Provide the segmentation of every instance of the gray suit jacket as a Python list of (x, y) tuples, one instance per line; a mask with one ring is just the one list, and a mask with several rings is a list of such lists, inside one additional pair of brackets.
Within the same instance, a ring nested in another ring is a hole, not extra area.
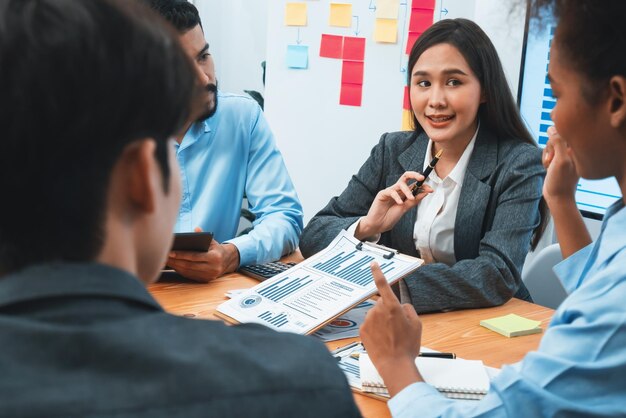
[(136, 277), (123, 271), (97, 264), (53, 264), (32, 267), (0, 279), (0, 417), (247, 417), (360, 417), (343, 373), (324, 345), (313, 338), (286, 333), (278, 333), (259, 325), (226, 326), (219, 321), (191, 319), (165, 313)]
[[(539, 204), (545, 172), (541, 163), (541, 152), (537, 147), (517, 139), (497, 138), (485, 129), (480, 128), (464, 179), (455, 222), (454, 243), (456, 262), (452, 267), (439, 262), (424, 266), (405, 278), (412, 304), (418, 312), (485, 307), (503, 304), (513, 296), (529, 300), (530, 295), (521, 281), (520, 271), (529, 249), (533, 230), (540, 223)], [(385, 133), (370, 156), (339, 197), (334, 197), (309, 223), (301, 235), (300, 246), (302, 254), (307, 257), (323, 249), (341, 230), (347, 228), (361, 217), (366, 215), (378, 191), (394, 184), (405, 171), (422, 171), (428, 140), (427, 135), (411, 132)], [(379, 242), (409, 255), (419, 256), (413, 240), (413, 233), (417, 209), (407, 213), (390, 231), (383, 233)]]

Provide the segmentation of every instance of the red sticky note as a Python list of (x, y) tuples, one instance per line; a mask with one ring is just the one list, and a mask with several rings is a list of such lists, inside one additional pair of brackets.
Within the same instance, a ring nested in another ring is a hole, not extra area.
[(412, 9), (411, 13), (411, 17), (409, 27), (409, 32), (415, 32), (422, 33), (429, 27), (433, 24), (433, 10), (421, 9)]
[(347, 37), (347, 35), (344, 39), (343, 50), (343, 59), (345, 60), (364, 61), (365, 47), (365, 38), (361, 37)]
[(320, 57), (334, 58), (341, 59), (343, 50), (343, 36), (339, 36), (333, 35), (322, 34), (321, 40), (320, 51)]
[(435, 10), (435, 0), (413, 0), (412, 5), (412, 9), (418, 8)]
[[(414, 44), (418, 38), (421, 33), (415, 32), (409, 32), (407, 41), (406, 52), (409, 55)], [(409, 71), (411, 70), (410, 68)]]
[(404, 88), (404, 92), (403, 109), (407, 110), (411, 110), (412, 109), (411, 107), (409, 95), (409, 89), (406, 85)]
[(340, 95), (340, 105), (361, 106), (362, 94), (362, 85), (358, 84), (342, 83)]
[(344, 60), (342, 68), (342, 84), (346, 83), (363, 85), (364, 61), (348, 61)]

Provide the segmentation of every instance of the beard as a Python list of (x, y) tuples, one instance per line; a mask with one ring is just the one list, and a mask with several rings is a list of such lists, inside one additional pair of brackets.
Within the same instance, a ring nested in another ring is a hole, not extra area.
[(211, 83), (204, 87), (202, 93), (208, 93), (208, 96), (213, 99), (209, 101), (207, 106), (204, 110), (200, 115), (200, 116), (196, 118), (196, 121), (200, 121), (205, 120), (209, 118), (214, 115), (217, 109), (218, 102), (217, 87), (217, 80), (215, 84)]

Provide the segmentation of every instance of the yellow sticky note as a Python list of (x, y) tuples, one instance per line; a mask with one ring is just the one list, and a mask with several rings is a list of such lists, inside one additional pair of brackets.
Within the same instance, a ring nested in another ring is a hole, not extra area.
[(342, 3), (330, 3), (330, 20), (329, 22), (330, 26), (351, 27), (352, 23), (352, 4)]
[(512, 337), (533, 334), (542, 332), (540, 325), (542, 321), (536, 321), (521, 317), (515, 314), (511, 314), (503, 316), (480, 321), (480, 325), (491, 330), (499, 333), (507, 337)]
[(387, 19), (398, 19), (399, 4), (399, 0), (377, 0), (376, 5), (376, 18)]
[(412, 131), (414, 130), (413, 121), (413, 114), (411, 110), (408, 110), (404, 109), (402, 113), (402, 125), (401, 130), (404, 131)]
[(376, 19), (375, 26), (374, 35), (374, 39), (376, 42), (391, 43), (397, 43), (397, 19)]
[(290, 26), (307, 26), (307, 3), (300, 3), (290, 2), (286, 3), (285, 20), (285, 25)]

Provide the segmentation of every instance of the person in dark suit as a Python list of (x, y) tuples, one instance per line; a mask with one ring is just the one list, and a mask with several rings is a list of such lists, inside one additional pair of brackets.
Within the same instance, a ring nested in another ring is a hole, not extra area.
[[(541, 163), (541, 152), (531, 137), (519, 115), (494, 46), (477, 24), (465, 19), (439, 21), (418, 38), (410, 53), (408, 82), (415, 131), (384, 134), (365, 163), (340, 196), (334, 198), (307, 224), (300, 241), (301, 252), (306, 258), (323, 248), (344, 228), (360, 239), (378, 242), (407, 254), (422, 257), (427, 263), (401, 282), (398, 290), (403, 301), (411, 303), (418, 312), (484, 307), (502, 304), (514, 296), (527, 300), (531, 298), (521, 280), (520, 271), (531, 244), (535, 246), (543, 231), (547, 214), (540, 194), (545, 173)], [(442, 149), (443, 155), (415, 198), (409, 189), (413, 182), (424, 178), (419, 172), (425, 169), (435, 154)]]
[(135, 2), (119, 0), (0, 0), (0, 188), (5, 195), (0, 214), (0, 417), (48, 416), (115, 417), (252, 417), (256, 416), (341, 417), (360, 416), (344, 376), (324, 346), (310, 337), (276, 333), (260, 325), (226, 326), (220, 322), (189, 319), (170, 315), (148, 294), (145, 285), (155, 280), (166, 259), (181, 196), (180, 180), (171, 137), (187, 120), (195, 82), (193, 66), (179, 44), (176, 33), (153, 11)]

